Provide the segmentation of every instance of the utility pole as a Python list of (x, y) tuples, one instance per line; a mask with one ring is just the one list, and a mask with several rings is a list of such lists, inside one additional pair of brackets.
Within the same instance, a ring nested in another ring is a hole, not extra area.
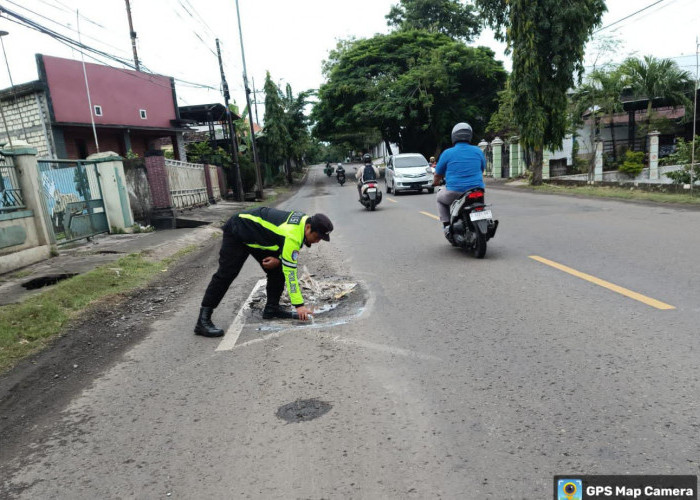
[(253, 91), (255, 109), (255, 113), (256, 123), (260, 124), (258, 113), (258, 109), (257, 104), (258, 104), (257, 97), (257, 93), (254, 81), (254, 78), (251, 78), (252, 81)]
[(136, 71), (140, 71), (139, 61), (138, 59), (136, 43), (136, 33), (133, 28), (132, 16), (131, 13), (130, 2), (129, 0), (125, 0), (126, 4), (127, 13), (131, 39), (134, 59), (135, 69)]
[(231, 153), (233, 161), (235, 186), (235, 197), (236, 201), (243, 201), (244, 197), (238, 155), (238, 148), (235, 129), (230, 108), (229, 107), (230, 94), (225, 76), (221, 55), (219, 39), (217, 37), (216, 43), (218, 59), (222, 82), (222, 90), (225, 102), (227, 122), (229, 129), (229, 138), (231, 142)]
[(691, 157), (690, 180), (690, 193), (692, 198), (693, 192), (693, 185), (695, 181), (694, 177), (695, 159), (696, 131), (696, 127), (698, 118), (697, 113), (697, 105), (698, 83), (699, 76), (698, 72), (699, 62), (699, 55), (700, 43), (696, 35), (696, 75), (694, 89), (694, 100), (693, 123), (693, 131), (691, 149)]
[(243, 70), (243, 77), (247, 103), (250, 124), (251, 142), (256, 170), (256, 179), (259, 189), (256, 193), (256, 198), (261, 200), (264, 199), (263, 186), (263, 182), (257, 150), (255, 140), (254, 126), (253, 122), (252, 109), (250, 99), (251, 90), (248, 84), (242, 30), (238, 0), (235, 0), (237, 13), (240, 39), (242, 56)]

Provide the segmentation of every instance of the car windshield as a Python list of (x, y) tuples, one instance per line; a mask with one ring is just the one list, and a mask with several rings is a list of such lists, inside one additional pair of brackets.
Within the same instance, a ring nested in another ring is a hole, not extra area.
[(427, 161), (421, 156), (412, 156), (408, 157), (401, 157), (395, 158), (394, 162), (396, 167), (397, 168), (424, 167), (428, 165)]

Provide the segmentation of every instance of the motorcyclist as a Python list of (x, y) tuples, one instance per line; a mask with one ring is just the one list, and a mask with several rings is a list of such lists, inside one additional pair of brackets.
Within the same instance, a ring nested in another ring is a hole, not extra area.
[(450, 206), (452, 202), (460, 197), (464, 192), (477, 187), (485, 188), (483, 175), (486, 165), (486, 159), (480, 148), (469, 144), (472, 140), (473, 130), (468, 123), (460, 122), (453, 127), (451, 135), (453, 147), (446, 150), (441, 154), (435, 168), (433, 186), (439, 186), (444, 178), (446, 182), (445, 187), (439, 190), (437, 196), (437, 202), (439, 218), (443, 225), (445, 236), (449, 239)]
[(337, 163), (336, 172), (336, 176), (338, 179), (341, 175), (345, 176), (345, 170), (342, 164), (343, 163)]
[(360, 202), (362, 199), (362, 188), (364, 183), (368, 181), (375, 180), (379, 179), (379, 172), (377, 168), (372, 163), (372, 156), (368, 153), (363, 154), (363, 160), (364, 166), (357, 170), (356, 174), (358, 191)]

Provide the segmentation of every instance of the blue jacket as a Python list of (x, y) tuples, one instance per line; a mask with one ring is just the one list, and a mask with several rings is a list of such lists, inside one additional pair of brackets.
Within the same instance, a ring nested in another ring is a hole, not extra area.
[(476, 187), (485, 188), (482, 174), (486, 166), (486, 160), (484, 155), (480, 148), (469, 144), (465, 142), (459, 142), (452, 147), (446, 150), (440, 155), (435, 171), (436, 174), (445, 176), (446, 182), (446, 188), (451, 191), (463, 192)]

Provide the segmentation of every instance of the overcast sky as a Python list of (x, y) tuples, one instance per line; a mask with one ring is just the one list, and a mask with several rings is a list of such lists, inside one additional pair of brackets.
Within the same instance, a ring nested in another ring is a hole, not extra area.
[[(249, 80), (254, 80), (257, 88), (262, 88), (266, 71), (280, 84), (290, 83), (294, 92), (318, 87), (322, 83), (321, 64), (338, 40), (353, 36), (360, 38), (389, 31), (384, 17), (398, 0), (356, 0), (349, 2), (326, 0), (239, 0)], [(226, 76), (234, 98), (242, 108), (245, 102), (242, 80), (242, 66), (235, 0), (131, 0), (134, 29), (137, 33), (139, 58), (148, 70), (212, 88), (197, 88), (181, 81), (175, 82), (181, 106), (222, 101), (219, 88), (220, 79), (214, 39), (221, 39)], [(621, 43), (614, 53), (601, 56), (598, 61), (618, 62), (631, 54), (675, 58), (684, 69), (695, 73), (696, 36), (700, 34), (700, 0), (661, 0), (659, 3), (599, 33), (616, 37)], [(0, 0), (0, 5), (77, 40), (76, 8), (81, 13), (80, 29), (84, 43), (129, 60), (133, 60), (124, 0)], [(3, 39), (14, 84), (38, 79), (34, 53), (80, 59), (80, 54), (45, 35), (13, 23), (4, 16), (0, 19), (0, 29), (10, 32)], [(602, 25), (607, 26), (659, 0), (610, 0)], [(503, 52), (504, 47), (486, 31), (475, 44), (490, 46), (510, 71), (510, 62)], [(0, 88), (8, 88), (10, 80), (3, 61), (0, 71)], [(589, 48), (586, 64), (592, 64), (596, 50)]]

